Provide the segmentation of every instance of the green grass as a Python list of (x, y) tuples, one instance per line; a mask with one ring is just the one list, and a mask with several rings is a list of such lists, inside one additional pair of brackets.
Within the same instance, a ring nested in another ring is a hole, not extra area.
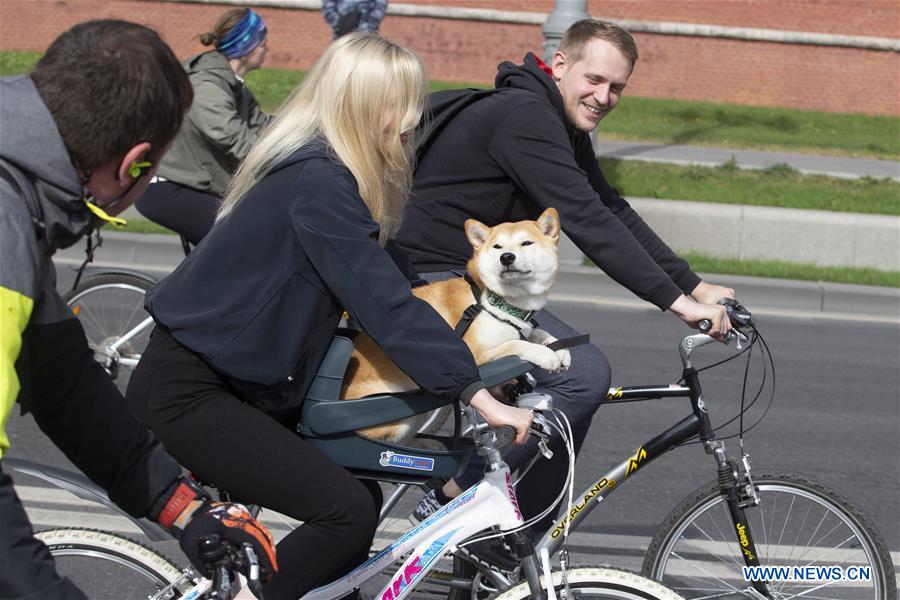
[(301, 71), (269, 68), (263, 68), (248, 74), (245, 79), (247, 85), (253, 92), (263, 111), (271, 113), (276, 111), (282, 102), (303, 79), (306, 73)]
[(900, 119), (894, 117), (828, 113), (781, 108), (740, 106), (691, 101), (630, 97), (626, 95), (613, 112), (601, 123), (600, 134), (607, 139), (647, 141), (674, 144), (707, 145), (857, 156), (896, 160), (900, 159)]
[[(253, 92), (263, 110), (267, 112), (274, 112), (291, 91), (303, 80), (305, 73), (301, 71), (297, 71), (267, 68), (263, 68), (248, 74), (246, 78), (247, 85)], [(464, 87), (485, 87), (477, 84), (453, 82), (430, 81), (430, 90), (434, 91)]]
[(29, 71), (39, 59), (43, 53), (37, 52), (7, 51), (0, 51), (0, 76), (7, 76), (23, 74)]
[(612, 185), (626, 197), (642, 197), (740, 204), (890, 215), (900, 215), (900, 182), (887, 179), (865, 178), (852, 180), (816, 175), (803, 175), (784, 165), (776, 165), (765, 170), (740, 170), (731, 162), (718, 167), (685, 166), (613, 159), (600, 159), (602, 170)]
[(807, 281), (817, 281), (900, 288), (900, 271), (884, 271), (867, 268), (827, 267), (779, 261), (763, 261), (714, 258), (692, 253), (687, 253), (682, 255), (690, 264), (692, 269), (697, 272), (800, 280)]

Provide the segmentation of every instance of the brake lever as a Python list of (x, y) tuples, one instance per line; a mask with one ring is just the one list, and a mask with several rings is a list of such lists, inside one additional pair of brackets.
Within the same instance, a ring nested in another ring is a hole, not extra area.
[(541, 454), (547, 459), (551, 459), (554, 455), (553, 451), (549, 449), (548, 443), (552, 435), (549, 423), (543, 415), (539, 413), (535, 413), (530, 430), (531, 434), (538, 438), (538, 447)]
[(234, 592), (228, 567), (224, 561), (217, 563), (214, 574), (212, 591), (211, 589), (207, 598), (219, 600), (232, 600)]
[(247, 566), (246, 572), (247, 584), (253, 594), (260, 600), (264, 600), (264, 596), (260, 579), (260, 568), (258, 558), (255, 552), (250, 544), (245, 543), (241, 546), (245, 565)]

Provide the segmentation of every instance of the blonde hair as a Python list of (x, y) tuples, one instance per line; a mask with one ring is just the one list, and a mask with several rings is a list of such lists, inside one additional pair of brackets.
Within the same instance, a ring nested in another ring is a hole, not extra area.
[(354, 33), (337, 39), (310, 70), (305, 79), (289, 96), (241, 165), (232, 180), (216, 220), (226, 217), (238, 202), (283, 159), (318, 136), (325, 138), (339, 161), (349, 169), (357, 181), (360, 194), (380, 228), (380, 243), (384, 243), (398, 231), (411, 180), (412, 154), (401, 142), (401, 133), (411, 129), (418, 123), (423, 110), (427, 86), (424, 64), (417, 54), (373, 33)]

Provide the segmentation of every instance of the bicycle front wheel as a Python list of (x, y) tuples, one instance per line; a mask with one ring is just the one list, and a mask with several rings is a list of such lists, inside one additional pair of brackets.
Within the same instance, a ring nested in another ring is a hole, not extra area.
[[(561, 596), (566, 586), (563, 582), (561, 572), (556, 570), (552, 573), (553, 587), (558, 597), (600, 600), (683, 600), (679, 595), (659, 583), (629, 571), (608, 567), (583, 567), (568, 570), (566, 574), (568, 588), (574, 593), (569, 597)], [(524, 600), (533, 598), (527, 581), (494, 596), (494, 600)], [(541, 577), (542, 590), (548, 590), (546, 579)]]
[(193, 586), (192, 582), (183, 577), (180, 569), (160, 553), (140, 543), (123, 536), (90, 529), (69, 528), (46, 530), (35, 535), (49, 547), (58, 572), (69, 579), (92, 600), (144, 600), (155, 597), (164, 588), (183, 579), (175, 588), (175, 593), (165, 597), (176, 598)]
[[(848, 500), (819, 483), (797, 475), (769, 472), (753, 476), (760, 498), (758, 506), (746, 508), (745, 513), (761, 566), (779, 568), (763, 575), (773, 599), (809, 598), (843, 600), (896, 600), (897, 594), (893, 565), (887, 546), (869, 519)], [(718, 484), (713, 482), (695, 491), (670, 513), (650, 544), (643, 565), (644, 574), (663, 583), (688, 598), (759, 598), (743, 575), (744, 562), (734, 524)]]
[(82, 324), (89, 344), (99, 362), (103, 364), (118, 388), (124, 395), (132, 372), (148, 342), (153, 325), (147, 326), (138, 331), (130, 340), (114, 351), (111, 347), (126, 334), (136, 329), (149, 315), (144, 309), (144, 293), (152, 286), (152, 282), (136, 276), (114, 273), (107, 273), (86, 278), (76, 288), (65, 293), (62, 297)]

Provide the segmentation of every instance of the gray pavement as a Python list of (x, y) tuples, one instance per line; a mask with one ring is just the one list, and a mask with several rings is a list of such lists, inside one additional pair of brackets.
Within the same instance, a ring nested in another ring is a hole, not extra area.
[[(895, 324), (900, 322), (900, 289), (890, 288), (719, 275), (709, 275), (710, 281), (734, 287), (742, 298), (757, 314), (788, 317), (857, 320)], [(105, 234), (103, 246), (96, 250), (91, 272), (116, 269), (137, 271), (159, 278), (171, 271), (184, 258), (178, 237), (158, 234), (134, 234), (110, 232)], [(557, 301), (600, 306), (616, 306), (641, 310), (656, 310), (613, 281), (598, 269), (564, 262), (551, 298)], [(61, 285), (69, 285), (75, 269), (84, 261), (83, 247), (78, 244), (71, 248), (58, 252), (55, 259), (58, 266)]]
[(813, 155), (768, 151), (743, 150), (715, 147), (604, 140), (601, 135), (595, 146), (598, 156), (621, 159), (678, 164), (693, 164), (707, 166), (718, 166), (733, 159), (740, 169), (763, 169), (779, 164), (785, 164), (802, 173), (817, 174), (846, 178), (876, 177), (900, 180), (900, 162), (887, 160), (864, 159), (833, 156)]

